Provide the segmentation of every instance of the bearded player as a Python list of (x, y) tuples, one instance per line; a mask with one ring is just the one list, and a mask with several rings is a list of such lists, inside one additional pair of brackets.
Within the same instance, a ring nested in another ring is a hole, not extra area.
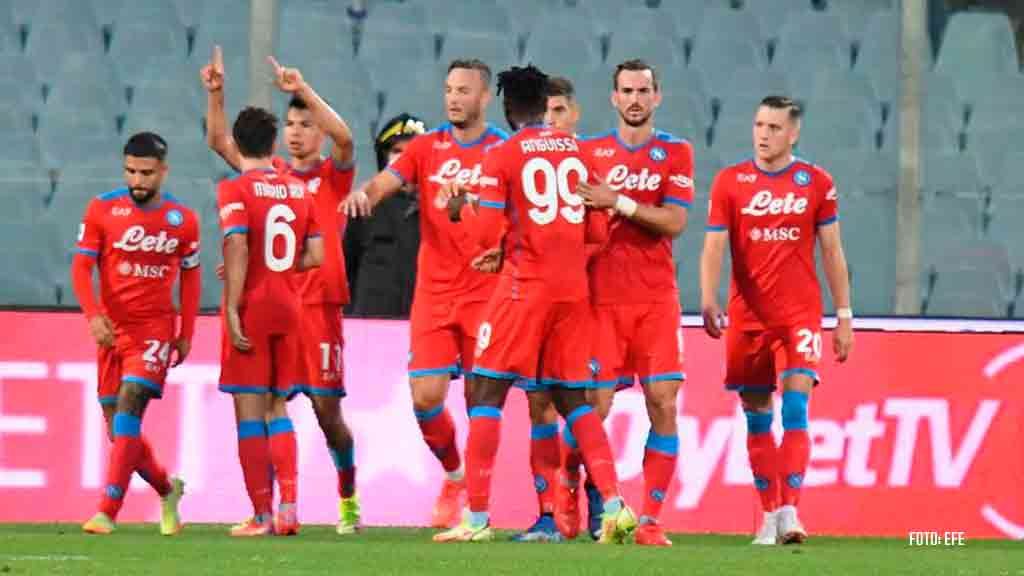
[[(184, 481), (167, 475), (141, 431), (141, 421), (150, 399), (160, 399), (173, 350), (175, 367), (189, 355), (200, 298), (199, 231), (197, 215), (161, 188), (168, 171), (166, 142), (157, 134), (145, 132), (133, 135), (124, 146), (125, 187), (103, 194), (91, 201), (82, 222), (71, 272), (75, 294), (89, 323), (90, 330), (99, 347), (98, 369), (99, 397), (113, 445), (108, 465), (107, 480), (99, 512), (83, 525), (83, 531), (100, 535), (112, 532), (133, 472), (138, 472), (162, 498), (160, 534), (175, 535), (182, 528), (177, 506), (184, 492)], [(173, 302), (172, 286), (180, 276), (180, 326)], [(93, 267), (99, 267), (100, 298), (97, 302), (92, 287)]]
[[(407, 183), (414, 183), (419, 192), (421, 233), (416, 282), (410, 318), (411, 343), (409, 372), (414, 412), (425, 442), (447, 473), (444, 484), (432, 512), (431, 527), (449, 527), (458, 521), (461, 497), (466, 488), (463, 463), (456, 444), (454, 422), (445, 405), (450, 380), (471, 371), (480, 316), (496, 285), (496, 275), (479, 272), (470, 265), (478, 254), (477, 245), (461, 225), (449, 221), (445, 205), (434, 204), (440, 188), (450, 182), (472, 187), (479, 183), (485, 149), (506, 139), (506, 135), (486, 122), (485, 111), (490, 99), (491, 70), (484, 62), (473, 59), (451, 61), (446, 78), (444, 100), (448, 122), (433, 130), (412, 140), (398, 159), (372, 179), (363, 190), (353, 192), (342, 206), (350, 217), (368, 217), (379, 202), (396, 193)], [(467, 398), (473, 384), (470, 377), (466, 383)]]

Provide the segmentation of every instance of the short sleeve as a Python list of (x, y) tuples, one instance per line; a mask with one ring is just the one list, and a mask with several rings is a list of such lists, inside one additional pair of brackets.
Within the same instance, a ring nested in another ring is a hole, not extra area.
[(706, 227), (708, 231), (723, 231), (728, 230), (731, 222), (728, 199), (727, 176), (728, 172), (724, 170), (717, 174), (712, 184), (710, 193), (708, 222)]
[(304, 198), (307, 205), (307, 215), (308, 213), (306, 236), (307, 239), (313, 238), (317, 238), (321, 236), (321, 228), (317, 213), (314, 199), (312, 195), (306, 194)]
[(331, 157), (324, 161), (321, 176), (324, 179), (330, 182), (332, 190), (337, 194), (337, 198), (333, 199), (337, 202), (343, 201), (349, 194), (353, 186), (355, 175), (355, 167), (354, 162), (350, 162), (346, 167)]
[(693, 171), (693, 152), (690, 143), (682, 143), (679, 147), (677, 153), (673, 155), (673, 162), (668, 177), (667, 186), (663, 187), (663, 194), (662, 203), (677, 205), (689, 209), (692, 205), (694, 194)]
[(422, 155), (422, 151), (428, 140), (423, 134), (414, 138), (409, 144), (403, 152), (386, 170), (394, 174), (404, 183), (416, 182), (418, 171), (419, 160)]
[(248, 233), (248, 216), (246, 206), (241, 196), (241, 191), (234, 181), (225, 181), (218, 184), (217, 200), (220, 225), (223, 237), (238, 233)]
[(200, 239), (198, 219), (193, 211), (189, 211), (186, 223), (186, 232), (184, 240), (179, 248), (179, 254), (181, 258), (181, 269), (192, 269), (197, 268), (200, 264)]
[(817, 177), (818, 181), (817, 186), (818, 193), (822, 195), (819, 201), (815, 220), (818, 227), (825, 226), (839, 220), (838, 206), (838, 197), (834, 182), (830, 174), (824, 170), (818, 169)]
[(99, 200), (93, 199), (87, 207), (82, 221), (79, 225), (79, 229), (77, 237), (76, 252), (86, 256), (98, 259), (102, 251), (103, 239), (104, 238), (102, 226), (102, 206)]
[(508, 180), (504, 174), (503, 165), (499, 148), (485, 155), (481, 170), (481, 175), (476, 192), (479, 197), (479, 205), (481, 209), (492, 209), (505, 210), (508, 194), (507, 188)]

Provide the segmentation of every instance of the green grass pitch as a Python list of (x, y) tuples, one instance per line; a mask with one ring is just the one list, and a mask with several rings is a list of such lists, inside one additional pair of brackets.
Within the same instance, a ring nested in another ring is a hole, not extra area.
[(331, 527), (305, 526), (299, 536), (239, 540), (227, 537), (225, 526), (191, 525), (177, 538), (159, 537), (156, 525), (122, 525), (112, 537), (84, 536), (76, 525), (0, 525), (0, 576), (31, 574), (93, 574), (107, 576), (118, 574), (241, 574), (247, 576), (325, 574), (474, 574), (618, 575), (661, 574), (762, 576), (825, 575), (991, 575), (1024, 576), (1024, 542), (969, 540), (963, 548), (909, 547), (905, 539), (814, 538), (803, 546), (752, 548), (749, 536), (674, 535), (675, 546), (669, 549), (648, 549), (635, 546), (600, 546), (582, 538), (567, 544), (520, 544), (507, 541), (509, 533), (501, 533), (496, 543), (445, 545), (430, 542), (430, 530), (371, 528), (356, 536), (337, 537)]

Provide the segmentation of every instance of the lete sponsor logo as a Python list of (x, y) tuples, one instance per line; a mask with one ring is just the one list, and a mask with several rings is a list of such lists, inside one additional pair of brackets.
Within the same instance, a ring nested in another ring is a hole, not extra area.
[(126, 252), (153, 252), (159, 254), (173, 254), (178, 247), (179, 239), (168, 237), (167, 232), (162, 230), (156, 235), (148, 235), (142, 225), (134, 225), (125, 230), (121, 238), (112, 245), (114, 247)]
[(433, 175), (428, 177), (428, 181), (441, 185), (445, 184), (452, 180), (459, 185), (471, 186), (482, 185), (496, 185), (496, 179), (492, 177), (487, 177), (482, 174), (482, 167), (480, 163), (475, 164), (470, 168), (464, 168), (460, 160), (455, 157), (444, 162)]
[(633, 173), (629, 171), (628, 167), (623, 164), (618, 164), (609, 170), (607, 177), (607, 184), (613, 190), (617, 191), (621, 190), (634, 191), (655, 191), (661, 186), (662, 176), (656, 173), (652, 173), (646, 168), (642, 169), (639, 173)]
[(741, 213), (753, 216), (803, 214), (807, 209), (809, 200), (797, 196), (791, 192), (780, 198), (775, 197), (770, 190), (765, 189), (758, 192), (751, 198), (747, 205), (741, 209)]

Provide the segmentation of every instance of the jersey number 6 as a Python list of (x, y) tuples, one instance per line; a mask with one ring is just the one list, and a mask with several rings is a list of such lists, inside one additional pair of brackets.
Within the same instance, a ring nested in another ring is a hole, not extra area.
[[(282, 272), (293, 267), (296, 253), (296, 235), (290, 225), (296, 218), (294, 211), (287, 204), (275, 204), (267, 212), (265, 227), (264, 257), (267, 267), (273, 272)], [(278, 258), (274, 252), (274, 241), (279, 236), (284, 237), (285, 249), (283, 257)]]

